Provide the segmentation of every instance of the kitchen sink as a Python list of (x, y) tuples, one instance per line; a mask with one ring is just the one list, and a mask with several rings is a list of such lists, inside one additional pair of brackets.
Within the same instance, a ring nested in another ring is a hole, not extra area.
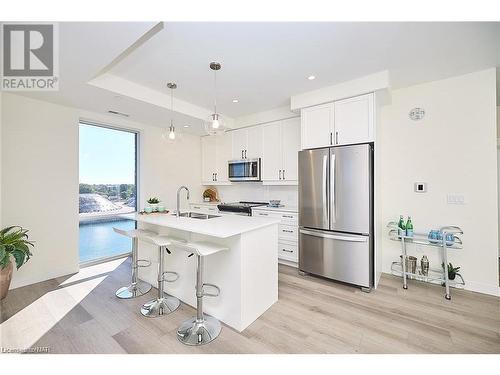
[(195, 212), (184, 212), (179, 215), (182, 217), (187, 217), (191, 218), (204, 220), (214, 218), (220, 217), (221, 216), (201, 213)]

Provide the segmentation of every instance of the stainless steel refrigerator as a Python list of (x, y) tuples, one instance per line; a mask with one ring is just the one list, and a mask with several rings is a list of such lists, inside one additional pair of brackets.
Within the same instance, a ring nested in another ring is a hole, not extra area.
[(304, 272), (360, 286), (368, 291), (373, 285), (373, 147), (370, 143), (299, 151), (299, 269)]

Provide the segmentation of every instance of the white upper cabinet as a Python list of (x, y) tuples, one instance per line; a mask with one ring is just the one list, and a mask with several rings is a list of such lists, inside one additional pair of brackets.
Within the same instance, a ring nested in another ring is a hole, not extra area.
[(289, 184), (297, 184), (298, 176), (298, 152), (300, 148), (300, 118), (293, 118), (286, 120), (273, 122), (263, 126), (263, 147), (262, 170), (262, 179), (264, 184), (274, 184), (278, 185)]
[(201, 137), (202, 157), (202, 180), (203, 184), (211, 184), (215, 181), (216, 159), (216, 142), (215, 137), (211, 136), (205, 136)]
[(301, 148), (306, 149), (369, 142), (374, 141), (374, 94), (368, 94), (337, 101), (312, 107), (305, 108), (301, 110)]
[(237, 130), (231, 131), (232, 137), (232, 159), (241, 159), (258, 158), (262, 156), (262, 132), (263, 130), (261, 126), (255, 126), (253, 127), (245, 128)]
[(301, 143), (302, 149), (307, 149), (321, 147), (326, 147), (331, 145), (331, 139), (332, 129), (334, 125), (333, 118), (334, 113), (333, 110), (333, 103), (327, 104), (301, 109)]
[(263, 130), (262, 126), (255, 126), (247, 129), (247, 146), (244, 154), (245, 158), (258, 158), (262, 157), (262, 151), (263, 144), (262, 146), (263, 136)]
[(228, 163), (227, 163), (231, 156), (231, 136), (228, 132), (222, 135), (201, 137), (202, 155), (202, 185), (215, 185), (230, 184), (228, 177)]
[(374, 128), (373, 94), (369, 94), (334, 102), (334, 122), (335, 126), (334, 139), (334, 144), (338, 145), (345, 144), (352, 144), (356, 143), (369, 142), (374, 140), (373, 128)]
[(282, 121), (282, 133), (281, 131), (283, 163), (282, 164), (283, 173), (282, 178), (286, 181), (298, 181), (298, 153), (300, 149), (300, 118), (294, 118)]
[(243, 159), (244, 157), (244, 152), (247, 146), (247, 130), (245, 129), (241, 129), (239, 130), (235, 130), (230, 132), (232, 136), (232, 159)]
[(263, 151), (261, 176), (263, 181), (277, 181), (281, 180), (282, 159), (281, 140), (281, 120), (276, 122), (270, 123), (263, 126)]
[(213, 137), (216, 139), (216, 154), (215, 171), (216, 175), (215, 181), (221, 183), (229, 183), (228, 174), (228, 162), (231, 158), (231, 143), (232, 139), (231, 134), (225, 132), (224, 134)]

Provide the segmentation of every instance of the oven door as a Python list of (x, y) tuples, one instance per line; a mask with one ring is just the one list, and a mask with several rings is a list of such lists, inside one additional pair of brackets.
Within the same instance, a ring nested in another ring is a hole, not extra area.
[(230, 181), (260, 181), (260, 158), (256, 159), (233, 160), (228, 162), (228, 177)]

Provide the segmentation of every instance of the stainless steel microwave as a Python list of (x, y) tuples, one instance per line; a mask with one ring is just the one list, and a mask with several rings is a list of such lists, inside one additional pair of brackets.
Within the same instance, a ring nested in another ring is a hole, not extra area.
[(256, 158), (253, 159), (230, 160), (228, 163), (228, 177), (230, 181), (261, 181), (261, 158)]

